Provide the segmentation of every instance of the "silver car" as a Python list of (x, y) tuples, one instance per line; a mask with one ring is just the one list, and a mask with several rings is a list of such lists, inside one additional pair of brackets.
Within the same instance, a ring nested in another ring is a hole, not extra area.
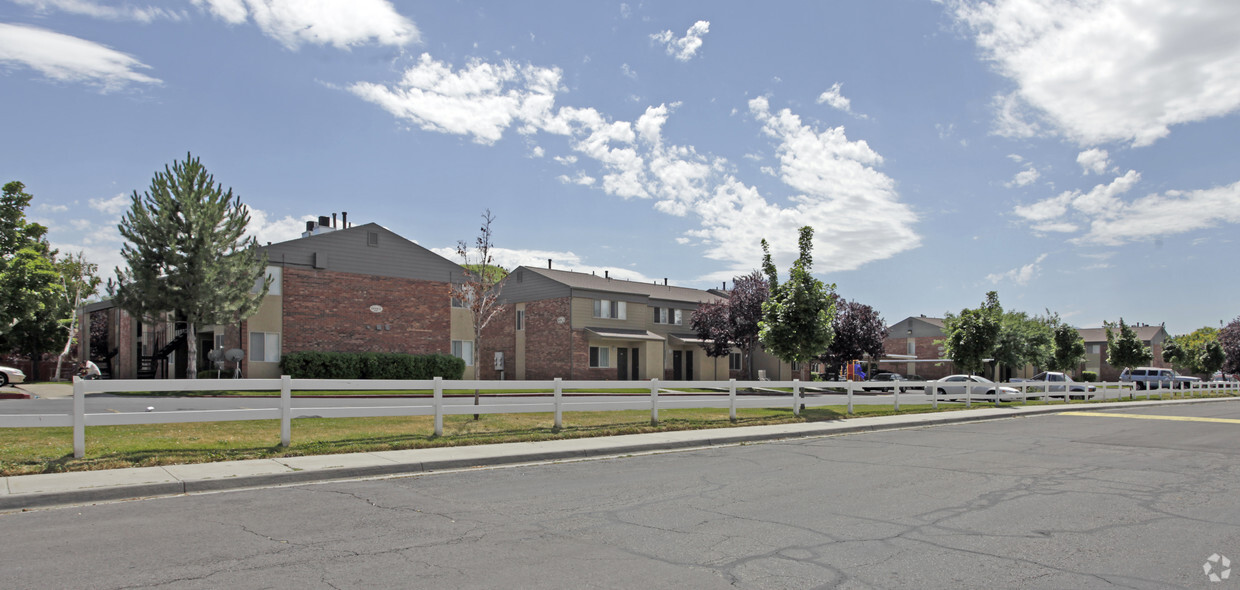
[(7, 386), (5, 385), (23, 383), (25, 379), (25, 374), (20, 370), (15, 368), (0, 366), (0, 387)]
[[(988, 398), (992, 400), (996, 398), (996, 387), (998, 391), (997, 401), (1015, 401), (1021, 399), (1020, 391), (1010, 387), (998, 385), (992, 381), (983, 377), (970, 375), (951, 375), (931, 382), (938, 397), (946, 397), (950, 402), (966, 398), (967, 394), (976, 399)], [(966, 394), (966, 389), (971, 384), (971, 393)]]

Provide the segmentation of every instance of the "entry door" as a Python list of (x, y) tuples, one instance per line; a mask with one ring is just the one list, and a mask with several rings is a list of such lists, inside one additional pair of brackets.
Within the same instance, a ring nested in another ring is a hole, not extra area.
[(622, 381), (629, 380), (628, 369), (628, 356), (629, 348), (619, 347), (617, 350), (617, 379)]
[(694, 351), (690, 350), (685, 352), (685, 380), (691, 381), (694, 380), (694, 363), (693, 361)]
[(672, 380), (682, 380), (683, 376), (682, 372), (683, 366), (683, 355), (682, 351), (673, 351), (672, 353), (673, 375)]
[(639, 364), (639, 348), (633, 348), (632, 351), (631, 361), (632, 365), (631, 375), (634, 380), (640, 379)]

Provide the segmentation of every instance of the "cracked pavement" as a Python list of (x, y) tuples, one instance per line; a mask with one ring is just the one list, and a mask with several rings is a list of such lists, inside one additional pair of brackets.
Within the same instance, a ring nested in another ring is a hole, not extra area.
[[(1240, 558), (1240, 425), (1048, 416), (593, 460), (450, 472), (377, 480), (327, 483), (82, 506), (0, 515), (5, 534), (0, 573), (5, 588), (347, 588), (380, 587), (486, 588), (493, 587), (586, 588), (1226, 588), (1240, 577), (1212, 585), (1201, 566), (1214, 553)], [(1240, 418), (1240, 404), (1222, 403), (1182, 408), (1148, 408), (1143, 413)]]

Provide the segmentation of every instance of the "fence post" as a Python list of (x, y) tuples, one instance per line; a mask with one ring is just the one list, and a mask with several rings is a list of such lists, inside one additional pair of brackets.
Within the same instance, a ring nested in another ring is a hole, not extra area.
[(558, 377), (554, 379), (554, 429), (559, 431), (562, 427), (562, 412), (561, 408), (562, 394), (562, 379)]
[(937, 390), (930, 381), (926, 381), (922, 392), (932, 396), (932, 408), (936, 410), (938, 409), (938, 397)]
[(900, 408), (899, 403), (900, 387), (897, 385), (893, 387), (894, 411), (898, 412)]
[(73, 379), (74, 388), (73, 409), (73, 446), (75, 458), (84, 458), (85, 450), (84, 428), (85, 424), (84, 380), (76, 375)]
[(972, 394), (973, 386), (973, 382), (970, 380), (966, 382), (965, 390), (966, 398), (966, 408), (971, 408)]
[(291, 376), (282, 374), (281, 379), (280, 410), (281, 419), (280, 434), (282, 447), (289, 447), (291, 443)]
[(438, 437), (443, 435), (443, 390), (442, 377), (434, 377), (433, 395), (434, 417), (434, 435)]
[(651, 407), (651, 426), (658, 426), (658, 393), (659, 387), (657, 378), (652, 378), (650, 387)]
[(1022, 405), (1027, 405), (1027, 396), (1028, 384), (1029, 383), (1025, 382), (1020, 383)]
[(849, 415), (853, 415), (853, 404), (854, 382), (850, 380), (846, 381), (847, 403), (847, 412)]
[(730, 421), (735, 422), (737, 418), (736, 417), (736, 379), (730, 379), (729, 397)]
[(800, 416), (800, 388), (799, 379), (793, 379), (792, 393), (793, 403), (793, 412), (794, 416)]

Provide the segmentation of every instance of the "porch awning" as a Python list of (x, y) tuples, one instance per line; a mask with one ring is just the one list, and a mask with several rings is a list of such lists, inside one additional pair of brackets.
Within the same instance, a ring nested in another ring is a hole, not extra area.
[(641, 341), (665, 341), (663, 337), (651, 332), (647, 330), (614, 328), (586, 327), (586, 331), (600, 338), (620, 340)]
[(671, 338), (674, 344), (683, 345), (703, 345), (711, 343), (711, 340), (699, 338), (696, 334), (674, 333), (669, 335)]

